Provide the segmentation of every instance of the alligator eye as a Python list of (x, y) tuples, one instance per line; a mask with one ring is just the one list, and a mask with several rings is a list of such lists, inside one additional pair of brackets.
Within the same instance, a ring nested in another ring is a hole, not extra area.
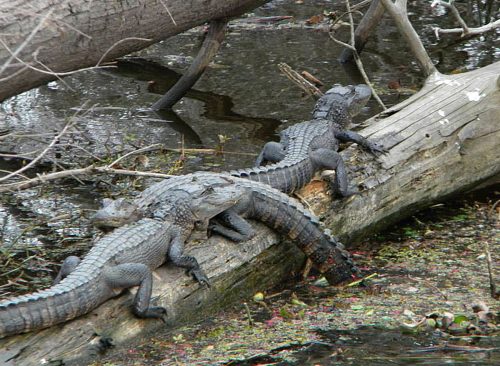
[(209, 186), (204, 189), (204, 191), (200, 194), (203, 196), (209, 195), (210, 194), (216, 191), (215, 190), (212, 186)]

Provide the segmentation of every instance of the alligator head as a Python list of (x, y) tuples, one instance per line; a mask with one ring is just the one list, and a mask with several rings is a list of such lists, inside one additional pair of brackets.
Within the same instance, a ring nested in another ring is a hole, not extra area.
[(208, 186), (197, 192), (187, 191), (180, 189), (175, 189), (169, 192), (169, 196), (162, 200), (157, 201), (151, 209), (153, 217), (163, 220), (170, 220), (180, 225), (187, 226), (192, 222), (195, 226), (195, 230), (207, 232), (209, 220), (226, 210), (238, 204), (243, 199), (248, 196), (247, 191), (242, 187), (235, 185), (216, 185)]
[(314, 109), (313, 114), (313, 119), (326, 119), (345, 127), (350, 123), (350, 117), (357, 115), (366, 104), (371, 96), (371, 89), (365, 84), (343, 86), (338, 84), (326, 92), (317, 102)]
[(109, 199), (103, 199), (103, 207), (95, 213), (91, 219), (92, 224), (102, 229), (107, 228), (115, 228), (137, 221), (143, 217), (143, 213), (139, 210), (137, 206), (123, 198), (120, 198), (115, 200)]

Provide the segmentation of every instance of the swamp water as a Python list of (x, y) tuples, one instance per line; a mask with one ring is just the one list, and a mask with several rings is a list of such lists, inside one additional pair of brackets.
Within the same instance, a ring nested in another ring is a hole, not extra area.
[[(360, 83), (359, 76), (336, 62), (342, 49), (331, 40), (322, 25), (305, 26), (284, 22), (268, 24), (251, 22), (253, 16), (293, 15), (298, 22), (326, 11), (342, 12), (342, 6), (326, 1), (300, 3), (274, 1), (249, 15), (248, 19), (233, 23), (221, 50), (210, 67), (192, 91), (169, 112), (155, 113), (148, 109), (188, 65), (202, 41), (203, 31), (198, 29), (179, 35), (120, 61), (117, 68), (104, 71), (79, 73), (14, 97), (0, 104), (0, 130), (30, 137), (0, 140), (0, 153), (13, 152), (33, 158), (68, 121), (72, 117), (79, 128), (63, 138), (58, 148), (49, 154), (39, 171), (50, 171), (55, 161), (67, 167), (85, 166), (99, 159), (105, 164), (126, 153), (143, 147), (160, 143), (172, 149), (211, 149), (225, 152), (217, 154), (189, 150), (180, 162), (177, 151), (154, 153), (143, 160), (126, 162), (126, 168), (138, 164), (138, 170), (156, 169), (181, 174), (196, 170), (223, 170), (250, 166), (265, 142), (276, 138), (279, 131), (293, 124), (310, 118), (314, 100), (302, 96), (300, 90), (279, 72), (278, 63), (285, 62), (295, 69), (308, 71), (325, 83), (324, 91), (334, 83)], [(61, 259), (74, 252), (85, 253), (93, 233), (87, 219), (103, 197), (128, 194), (136, 188), (143, 189), (143, 183), (120, 178), (103, 178), (102, 182), (65, 182), (1, 197), (0, 208), (1, 242), (4, 264), (15, 260), (22, 269), (11, 273), (6, 268), (0, 282), (0, 296), (6, 297), (17, 291), (24, 291), (50, 284), (50, 272)], [(395, 104), (419, 89), (422, 79), (390, 20), (386, 18), (363, 54), (363, 64), (387, 105)], [(333, 330), (324, 333), (325, 344), (338, 342), (340, 338), (359, 346), (362, 364), (441, 364), (489, 364), (488, 358), (449, 359), (442, 351), (437, 358), (407, 353), (426, 341), (389, 332), (363, 329), (342, 334)], [(429, 27), (438, 22), (444, 28), (453, 24), (441, 13), (432, 13), (426, 4), (410, 9), (413, 22), (442, 73), (475, 69), (497, 60), (500, 52), (494, 48), (494, 34), (439, 49)], [(324, 357), (326, 345), (318, 341), (297, 354), (299, 364), (336, 364)], [(363, 120), (381, 110), (372, 99), (357, 120)], [(0, 160), (0, 169), (11, 170), (21, 167), (21, 162)], [(370, 361), (362, 357), (374, 348), (383, 348), (380, 358)], [(387, 88), (390, 81), (396, 81), (403, 87), (399, 90)], [(397, 353), (401, 348), (400, 361), (384, 359)], [(14, 278), (18, 281), (14, 287), (6, 281)], [(45, 260), (40, 258), (48, 252), (55, 253)]]

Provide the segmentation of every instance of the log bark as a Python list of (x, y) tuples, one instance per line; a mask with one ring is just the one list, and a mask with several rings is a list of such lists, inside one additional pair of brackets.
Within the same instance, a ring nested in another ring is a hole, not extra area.
[[(323, 183), (314, 182), (300, 192), (318, 214), (323, 212), (327, 225), (349, 246), (349, 241), (361, 238), (428, 205), (438, 202), (499, 176), (500, 170), (500, 152), (497, 145), (500, 140), (500, 61), (481, 69), (459, 75), (447, 76), (435, 73), (421, 91), (402, 103), (367, 121), (361, 133), (383, 144), (390, 152), (376, 159), (352, 146), (342, 152), (348, 167), (352, 186), (364, 188), (360, 193), (347, 199), (331, 202), (324, 192)], [(257, 238), (245, 243), (234, 244), (215, 237), (205, 243), (189, 246), (189, 253), (197, 257), (214, 285), (209, 289), (201, 288), (180, 270), (167, 266), (160, 268), (155, 279), (154, 296), (156, 304), (167, 307), (170, 323), (164, 324), (156, 320), (144, 320), (133, 317), (129, 308), (133, 296), (129, 293), (107, 302), (87, 315), (70, 322), (41, 331), (0, 340), (0, 362), (23, 365), (38, 365), (44, 360), (62, 360), (69, 364), (81, 364), (82, 360), (98, 356), (101, 340), (111, 338), (117, 348), (159, 329), (193, 322), (238, 301), (281, 282), (303, 266), (304, 256), (290, 242), (281, 242), (270, 230), (259, 225)]]
[(144, 48), (159, 41), (211, 20), (232, 17), (240, 14), (267, 1), (265, 0), (193, 0), (188, 2), (180, 0), (142, 0), (122, 1), (106, 0), (102, 1), (82, 0), (42, 0), (38, 1), (20, 0), (0, 0), (0, 101), (56, 78), (53, 73), (64, 73), (88, 67), (92, 67)]

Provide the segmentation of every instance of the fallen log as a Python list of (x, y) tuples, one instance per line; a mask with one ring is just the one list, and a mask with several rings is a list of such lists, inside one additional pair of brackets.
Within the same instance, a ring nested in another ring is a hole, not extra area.
[[(421, 91), (402, 103), (369, 120), (361, 133), (383, 144), (390, 151), (376, 160), (355, 147), (349, 148), (342, 153), (350, 169), (351, 185), (362, 189), (360, 193), (344, 200), (331, 202), (324, 192), (323, 183), (314, 183), (299, 192), (317, 213), (324, 213), (328, 226), (348, 244), (348, 240), (358, 239), (422, 208), (472, 188), (498, 175), (500, 171), (500, 152), (497, 145), (500, 140), (500, 61), (481, 69), (459, 75), (447, 76), (436, 73), (431, 76)], [(39, 332), (11, 337), (0, 341), (0, 362), (7, 364), (37, 365), (44, 362), (62, 360), (68, 364), (81, 364), (82, 360), (96, 357), (110, 342), (119, 347), (161, 328), (194, 322), (252, 294), (278, 284), (303, 265), (304, 259), (300, 251), (288, 242), (280, 243), (278, 237), (266, 228), (259, 226), (258, 236), (249, 242), (236, 244), (214, 237), (207, 242), (188, 247), (188, 252), (197, 257), (214, 285), (209, 289), (201, 288), (176, 267), (164, 266), (157, 271), (154, 287), (155, 303), (168, 309), (168, 325), (156, 320), (136, 319), (129, 310), (133, 296), (129, 293), (107, 302), (87, 315), (66, 323)]]
[[(367, 189), (347, 200), (336, 201), (326, 214), (327, 225), (336, 234), (346, 240), (355, 240), (399, 220), (424, 207), (471, 189), (485, 181), (497, 178), (500, 171), (500, 151), (498, 147), (500, 136), (500, 61), (477, 70), (457, 75), (432, 74), (419, 92), (403, 102), (366, 121), (361, 134), (380, 143), (391, 152), (379, 158), (380, 163), (371, 160), (369, 156), (353, 148), (344, 151), (347, 166), (357, 167), (350, 175), (353, 185)], [(312, 197), (305, 192), (306, 199)]]
[(53, 1), (0, 0), (0, 70), (0, 101), (46, 82), (63, 76), (72, 71), (101, 65), (105, 62), (144, 48), (159, 41), (214, 19), (228, 18), (241, 14), (266, 2), (265, 0), (239, 0), (217, 1), (195, 0), (189, 2), (178, 0), (163, 1), (159, 0), (129, 1), (124, 2), (108, 1), (57, 0)]

